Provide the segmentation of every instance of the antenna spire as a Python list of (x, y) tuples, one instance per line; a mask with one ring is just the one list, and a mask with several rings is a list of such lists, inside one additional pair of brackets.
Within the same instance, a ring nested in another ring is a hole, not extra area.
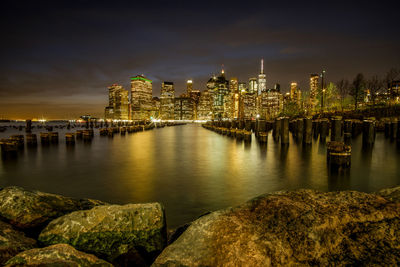
[(264, 74), (264, 61), (262, 57), (261, 62), (261, 74)]
[(224, 64), (222, 64), (222, 68), (221, 73), (224, 74)]

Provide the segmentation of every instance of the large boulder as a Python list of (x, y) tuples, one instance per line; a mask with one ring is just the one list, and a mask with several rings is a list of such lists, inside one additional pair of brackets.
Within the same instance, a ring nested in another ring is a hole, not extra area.
[(390, 188), (381, 190), (377, 192), (377, 194), (391, 201), (395, 202), (400, 203), (400, 187), (393, 187), (395, 188)]
[(400, 204), (389, 201), (376, 194), (369, 194), (352, 191), (323, 193), (310, 190), (300, 190), (293, 192), (279, 192), (258, 197), (240, 206), (215, 212), (201, 218), (192, 223), (184, 233), (173, 243), (166, 248), (154, 262), (153, 266), (223, 266), (320, 265), (356, 265), (360, 264), (383, 265), (400, 265)]
[(115, 264), (122, 265), (148, 265), (153, 262), (155, 258), (163, 249), (166, 245), (166, 226), (164, 209), (160, 203), (148, 203), (146, 204), (112, 205), (96, 207), (90, 210), (84, 211), (77, 211), (58, 218), (54, 220), (43, 230), (39, 236), (39, 241), (45, 245), (49, 245), (59, 243), (67, 243), (82, 251), (93, 254)]
[(33, 235), (40, 232), (51, 220), (76, 210), (90, 209), (98, 205), (105, 205), (106, 203), (97, 200), (85, 199), (74, 199), (69, 197), (37, 191), (29, 191), (19, 187), (13, 186), (11, 187), (7, 187), (0, 191), (0, 218), (16, 227), (25, 231)]
[(0, 221), (0, 266), (4, 265), (6, 261), (22, 251), (34, 248), (36, 247), (36, 240), (26, 237), (24, 233), (15, 230), (11, 225), (4, 222)]
[(66, 244), (58, 244), (51, 246), (47, 247), (28, 250), (20, 253), (11, 259), (5, 264), (9, 267), (14, 266), (53, 266), (103, 266), (112, 267), (113, 265), (92, 255), (78, 251), (71, 246)]

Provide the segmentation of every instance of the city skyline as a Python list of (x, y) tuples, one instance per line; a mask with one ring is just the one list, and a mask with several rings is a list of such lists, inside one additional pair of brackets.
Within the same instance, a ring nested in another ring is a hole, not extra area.
[(392, 67), (399, 67), (400, 57), (398, 50), (399, 37), (396, 33), (396, 22), (395, 9), (383, 3), (379, 5), (350, 3), (345, 5), (325, 3), (316, 5), (299, 3), (286, 6), (277, 4), (258, 3), (239, 6), (205, 2), (201, 4), (186, 3), (182, 5), (172, 2), (168, 5), (140, 6), (145, 12), (132, 12), (136, 6), (125, 3), (102, 3), (94, 6), (89, 3), (70, 3), (62, 1), (55, 4), (21, 2), (15, 3), (8, 2), (4, 5), (5, 15), (1, 18), (6, 42), (1, 43), (2, 51), (0, 86), (0, 117), (18, 118), (27, 116), (57, 118), (68, 118), (87, 113), (99, 116), (108, 100), (104, 97), (105, 88), (116, 82), (129, 89), (129, 77), (143, 73), (153, 81), (153, 96), (159, 96), (162, 81), (172, 81), (178, 95), (186, 90), (186, 81), (192, 78), (194, 89), (204, 90), (207, 81), (212, 74), (218, 74), (223, 63), (228, 77), (237, 77), (240, 83), (260, 74), (260, 59), (264, 58), (264, 69), (268, 88), (272, 88), (275, 83), (281, 83), (282, 92), (288, 92), (291, 81), (296, 81), (301, 89), (308, 90), (309, 74), (327, 70), (327, 80), (335, 82), (343, 78), (352, 79), (359, 71), (367, 76), (376, 74), (381, 76)]

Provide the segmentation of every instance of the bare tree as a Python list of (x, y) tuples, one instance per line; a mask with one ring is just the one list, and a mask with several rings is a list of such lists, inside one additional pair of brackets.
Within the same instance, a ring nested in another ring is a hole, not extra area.
[(384, 87), (384, 81), (380, 79), (379, 79), (377, 75), (374, 75), (373, 77), (369, 79), (366, 83), (367, 89), (369, 90), (371, 99), (373, 103), (373, 107), (375, 107), (375, 102), (377, 95)]
[(343, 79), (336, 83), (337, 90), (340, 98), (341, 108), (343, 112), (344, 106), (344, 100), (349, 93), (349, 84), (348, 80), (344, 79)]
[[(392, 85), (393, 81), (397, 79), (400, 73), (400, 70), (395, 68), (391, 68), (387, 73), (385, 79), (385, 84), (387, 91), (390, 95), (389, 94), (390, 99), (394, 99), (397, 95), (392, 92), (389, 91), (389, 89)], [(391, 103), (393, 102), (389, 101), (389, 105), (391, 105)]]
[(355, 78), (352, 83), (352, 85), (350, 88), (350, 92), (349, 94), (353, 97), (355, 108), (355, 110), (357, 110), (359, 102), (362, 101), (364, 93), (365, 83), (364, 77), (362, 73), (359, 73)]
[(385, 88), (389, 88), (390, 84), (395, 80), (396, 80), (400, 73), (400, 70), (395, 68), (391, 68), (387, 73), (385, 79), (385, 84), (386, 82), (385, 86), (388, 86)]

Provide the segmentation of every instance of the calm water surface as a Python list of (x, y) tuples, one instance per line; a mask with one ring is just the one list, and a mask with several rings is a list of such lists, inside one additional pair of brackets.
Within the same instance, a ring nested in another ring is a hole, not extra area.
[[(64, 131), (59, 129), (60, 141), (58, 145), (51, 145), (47, 147), (27, 148), (14, 160), (0, 160), (0, 186), (18, 185), (23, 187), (75, 197), (88, 197), (118, 204), (157, 201), (162, 202), (166, 208), (168, 226), (172, 228), (191, 220), (205, 212), (239, 204), (258, 195), (272, 191), (308, 188), (324, 191), (347, 190), (355, 190), (369, 192), (400, 184), (400, 148), (381, 134), (377, 135), (375, 144), (372, 150), (362, 149), (361, 138), (353, 139), (352, 162), (351, 169), (345, 173), (329, 173), (326, 163), (326, 146), (315, 139), (312, 146), (305, 147), (290, 140), (289, 148), (282, 148), (280, 144), (274, 142), (270, 133), (267, 145), (262, 146), (255, 141), (254, 136), (250, 145), (202, 128), (197, 123), (183, 126), (169, 127), (121, 136), (116, 134), (113, 139), (98, 136), (98, 132), (90, 145), (78, 141), (74, 147), (66, 147), (64, 140)], [(0, 137), (7, 137), (18, 131), (6, 130)]]

